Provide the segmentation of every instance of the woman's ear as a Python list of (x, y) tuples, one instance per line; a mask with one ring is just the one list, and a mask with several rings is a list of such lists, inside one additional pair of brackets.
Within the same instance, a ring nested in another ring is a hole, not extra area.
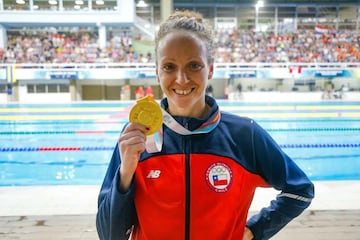
[(213, 73), (214, 72), (209, 72), (208, 76), (208, 80), (212, 79)]
[(210, 65), (209, 69), (208, 80), (212, 79), (214, 70), (214, 65), (212, 65), (214, 64)]

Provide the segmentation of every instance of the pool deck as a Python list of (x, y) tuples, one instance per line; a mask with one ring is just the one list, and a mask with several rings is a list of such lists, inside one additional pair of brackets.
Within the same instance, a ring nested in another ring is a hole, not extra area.
[[(71, 239), (76, 240), (85, 239), (89, 240), (98, 239), (95, 226), (95, 216), (97, 208), (97, 197), (100, 186), (40, 186), (38, 187), (0, 187), (0, 239), (9, 240), (17, 239), (36, 240), (44, 240)], [(304, 213), (293, 221), (272, 239), (279, 240), (291, 239), (296, 240), (312, 239), (319, 240), (360, 240), (360, 181), (316, 181), (315, 184), (316, 196), (311, 205)], [(263, 206), (267, 206), (270, 200), (278, 193), (271, 189), (259, 189), (256, 194), (250, 210), (250, 215), (256, 212)]]

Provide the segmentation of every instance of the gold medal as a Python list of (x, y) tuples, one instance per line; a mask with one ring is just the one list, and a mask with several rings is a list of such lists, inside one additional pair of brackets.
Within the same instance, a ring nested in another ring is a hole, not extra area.
[(129, 121), (135, 123), (139, 123), (149, 128), (149, 131), (146, 132), (146, 135), (151, 135), (158, 131), (162, 125), (163, 119), (162, 111), (160, 106), (151, 96), (147, 96), (137, 100), (136, 104), (132, 107), (132, 108), (129, 115)]

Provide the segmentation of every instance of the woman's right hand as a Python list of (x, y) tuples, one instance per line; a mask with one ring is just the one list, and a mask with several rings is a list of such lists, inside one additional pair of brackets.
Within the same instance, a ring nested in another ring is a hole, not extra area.
[(149, 129), (143, 125), (136, 123), (129, 123), (125, 128), (118, 140), (119, 149), (120, 153), (121, 160), (120, 173), (120, 178), (121, 176), (119, 190), (125, 192), (129, 189), (131, 182), (137, 166), (140, 155), (145, 149), (146, 133)]

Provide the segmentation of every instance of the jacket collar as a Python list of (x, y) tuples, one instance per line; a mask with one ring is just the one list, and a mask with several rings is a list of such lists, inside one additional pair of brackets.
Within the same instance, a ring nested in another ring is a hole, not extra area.
[[(172, 115), (173, 118), (184, 127), (191, 131), (193, 131), (201, 126), (204, 122), (208, 121), (210, 117), (218, 111), (218, 106), (214, 98), (213, 98), (209, 96), (205, 95), (205, 101), (207, 105), (211, 108), (208, 114), (204, 119), (189, 117), (187, 117)], [(168, 102), (167, 98), (165, 98), (161, 100), (161, 107), (166, 110), (168, 109)]]

